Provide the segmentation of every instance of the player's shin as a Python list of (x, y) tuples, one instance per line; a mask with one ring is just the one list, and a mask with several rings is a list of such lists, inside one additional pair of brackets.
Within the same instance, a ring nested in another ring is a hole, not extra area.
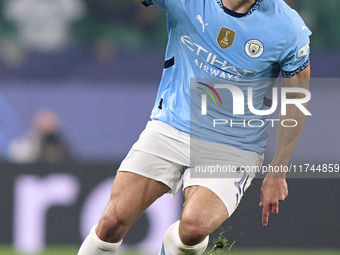
[(208, 243), (209, 239), (209, 235), (200, 243), (193, 246), (184, 245), (181, 240), (179, 234), (179, 225), (180, 221), (177, 221), (167, 229), (163, 239), (163, 244), (162, 249), (159, 255), (189, 255), (187, 254), (194, 255), (201, 255), (206, 250)]
[(117, 243), (111, 243), (105, 242), (99, 239), (95, 231), (97, 225), (96, 225), (91, 229), (90, 233), (84, 241), (81, 246), (79, 250), (77, 255), (112, 255), (116, 254), (116, 250), (118, 249), (122, 242), (123, 241), (121, 241)]

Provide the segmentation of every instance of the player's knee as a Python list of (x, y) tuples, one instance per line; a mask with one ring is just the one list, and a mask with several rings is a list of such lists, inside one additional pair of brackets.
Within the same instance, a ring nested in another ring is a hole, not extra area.
[(183, 244), (188, 245), (195, 245), (203, 241), (209, 233), (210, 225), (209, 226), (209, 221), (205, 222), (201, 220), (193, 215), (193, 216), (187, 215), (189, 216), (182, 215), (181, 221), (180, 223), (179, 232), (180, 238)]
[(100, 239), (104, 241), (111, 242), (117, 242), (121, 240), (124, 236), (124, 235), (128, 230), (130, 225), (131, 225), (127, 216), (123, 214), (116, 213), (110, 212), (105, 212), (99, 222), (97, 230), (97, 234)]

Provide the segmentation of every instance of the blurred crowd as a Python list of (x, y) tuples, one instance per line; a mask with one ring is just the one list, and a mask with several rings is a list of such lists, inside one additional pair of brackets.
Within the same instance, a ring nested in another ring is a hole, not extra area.
[(3, 61), (13, 65), (19, 64), (24, 61), (27, 52), (54, 52), (73, 47), (94, 48), (99, 58), (105, 58), (112, 57), (118, 49), (142, 49), (146, 47), (153, 47), (165, 44), (167, 36), (165, 29), (166, 20), (160, 8), (145, 8), (142, 4), (127, 0), (4, 0), (0, 0), (0, 55)]
[(15, 163), (34, 163), (38, 162), (51, 163), (60, 163), (73, 161), (73, 156), (63, 136), (60, 120), (57, 114), (51, 110), (47, 109), (42, 109), (37, 112), (33, 118), (30, 128), (23, 134), (13, 139), (9, 144), (7, 155), (8, 160)]
[(70, 147), (64, 134), (60, 118), (52, 109), (43, 108), (37, 111), (32, 118), (30, 125), (25, 129), (20, 132), (20, 121), (15, 111), (11, 106), (4, 98), (0, 96), (0, 161), (5, 161), (22, 164), (37, 163), (51, 163), (51, 164), (76, 161), (76, 159)]
[[(141, 49), (159, 46), (163, 47), (166, 42), (166, 18), (162, 10), (157, 7), (145, 8), (142, 4), (127, 0), (0, 0), (0, 55), (2, 59), (10, 64), (17, 64), (23, 61), (26, 53), (30, 51), (47, 52), (56, 51), (72, 47), (90, 47), (94, 48), (99, 58), (113, 57), (117, 49)], [(338, 14), (340, 7), (340, 0), (285, 0), (289, 5), (300, 12), (307, 24), (314, 33), (313, 40), (314, 47), (340, 48), (340, 24)]]

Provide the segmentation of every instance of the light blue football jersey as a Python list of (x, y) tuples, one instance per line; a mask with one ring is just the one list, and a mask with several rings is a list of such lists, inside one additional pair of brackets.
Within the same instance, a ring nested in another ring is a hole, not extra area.
[[(252, 88), (254, 109), (263, 110), (269, 109), (273, 85), (280, 72), (286, 77), (291, 77), (303, 70), (309, 65), (309, 37), (311, 33), (296, 11), (292, 9), (282, 0), (257, 0), (253, 7), (245, 14), (239, 14), (226, 9), (220, 0), (145, 0), (145, 5), (155, 4), (165, 9), (167, 14), (169, 39), (166, 54), (166, 60), (162, 78), (154, 107), (150, 119), (160, 120), (201, 140), (225, 144), (244, 150), (254, 151), (263, 154), (267, 137), (266, 130), (270, 122), (266, 121), (270, 116), (266, 115), (254, 115), (248, 108), (247, 98), (248, 88)], [(220, 88), (215, 84), (227, 84), (235, 86), (241, 90), (244, 96), (244, 112), (240, 114), (235, 114), (233, 106), (233, 95), (229, 89)], [(227, 120), (228, 124), (214, 126), (214, 120)], [(202, 113), (203, 101), (202, 95), (206, 95), (206, 114)], [(249, 126), (248, 121), (256, 120), (264, 121), (253, 125)]]

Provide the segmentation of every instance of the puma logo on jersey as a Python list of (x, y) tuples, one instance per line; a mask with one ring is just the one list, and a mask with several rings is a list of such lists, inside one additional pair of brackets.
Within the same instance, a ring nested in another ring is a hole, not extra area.
[(202, 25), (202, 29), (204, 33), (205, 31), (205, 26), (206, 26), (209, 24), (207, 23), (204, 24), (203, 19), (200, 15), (197, 15), (196, 18)]

